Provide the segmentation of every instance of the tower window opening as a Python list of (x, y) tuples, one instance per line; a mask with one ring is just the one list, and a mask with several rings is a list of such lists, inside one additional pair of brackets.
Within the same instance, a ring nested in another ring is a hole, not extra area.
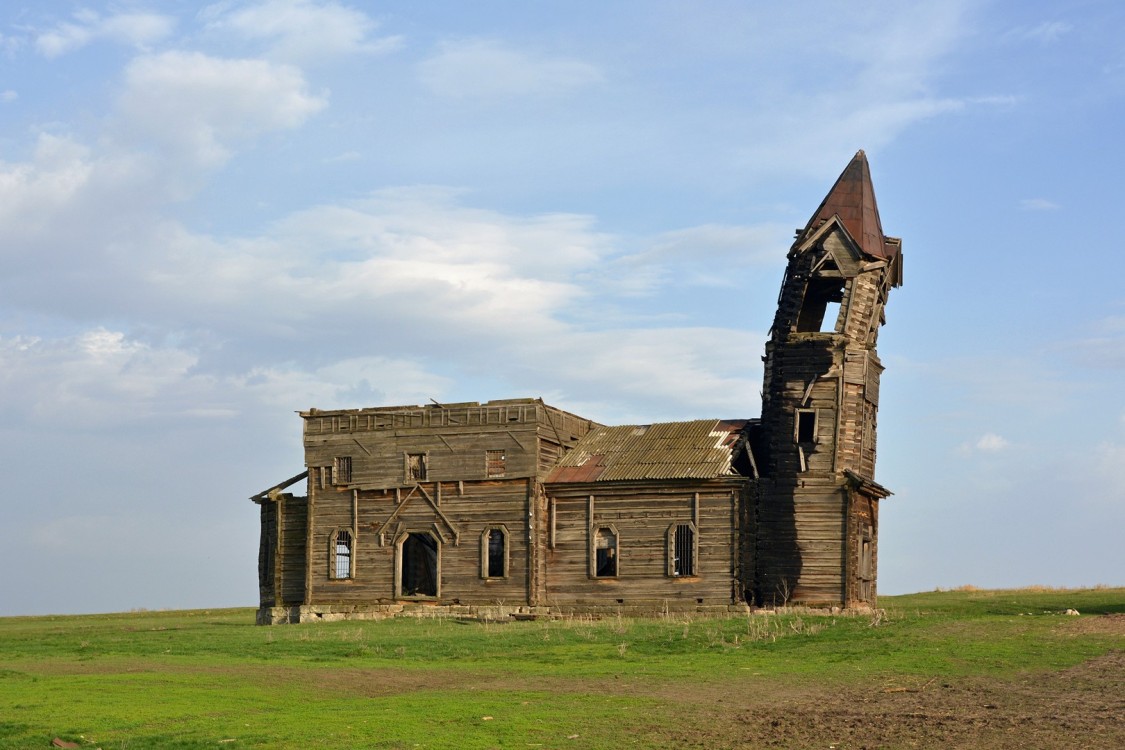
[(797, 332), (831, 332), (835, 330), (844, 291), (844, 278), (832, 278), (814, 277), (808, 281), (802, 306), (798, 316), (796, 327)]
[(795, 438), (797, 443), (802, 444), (810, 444), (816, 442), (816, 411), (813, 409), (807, 409), (796, 411), (796, 421)]

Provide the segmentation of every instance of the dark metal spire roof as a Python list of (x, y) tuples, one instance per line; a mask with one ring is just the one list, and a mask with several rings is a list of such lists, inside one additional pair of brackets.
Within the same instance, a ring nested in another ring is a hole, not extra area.
[(899, 246), (897, 241), (889, 242), (883, 233), (867, 159), (863, 150), (859, 150), (839, 177), (802, 232), (798, 235), (797, 243), (803, 242), (812, 232), (835, 215), (839, 217), (847, 231), (865, 253), (875, 258), (890, 260), (897, 252)]

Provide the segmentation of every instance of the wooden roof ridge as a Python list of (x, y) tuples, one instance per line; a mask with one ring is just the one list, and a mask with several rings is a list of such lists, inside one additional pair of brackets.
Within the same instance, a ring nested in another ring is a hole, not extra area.
[(844, 474), (856, 489), (866, 494), (876, 498), (883, 499), (895, 494), (872, 479), (865, 477), (850, 469), (845, 469)]
[(250, 497), (253, 502), (260, 503), (267, 500), (271, 501), (275, 501), (282, 490), (286, 489), (297, 482), (308, 477), (309, 472), (306, 468), (306, 470)]
[(800, 231), (794, 244), (801, 244), (823, 224), (836, 217), (864, 253), (875, 258), (890, 259), (898, 250), (897, 243), (889, 243), (883, 232), (871, 178), (870, 169), (865, 152), (861, 148), (840, 175), (803, 230)]

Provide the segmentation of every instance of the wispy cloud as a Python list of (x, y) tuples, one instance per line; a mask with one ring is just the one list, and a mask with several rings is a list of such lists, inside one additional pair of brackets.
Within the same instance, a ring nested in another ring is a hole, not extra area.
[(307, 65), (345, 55), (383, 53), (399, 49), (404, 41), (398, 36), (373, 37), (378, 24), (363, 12), (336, 2), (314, 2), (310, 0), (267, 0), (231, 11), (224, 3), (207, 6), (200, 15), (210, 30), (234, 33), (246, 39), (264, 42), (268, 45), (268, 54), (273, 58)]
[(177, 24), (173, 17), (154, 13), (121, 13), (105, 16), (90, 10), (81, 10), (74, 14), (72, 21), (61, 23), (49, 30), (39, 33), (34, 40), (38, 52), (48, 58), (54, 58), (76, 50), (96, 40), (105, 39), (139, 48), (146, 49), (169, 36)]
[(1003, 37), (1010, 39), (1031, 41), (1046, 45), (1054, 43), (1073, 30), (1072, 24), (1060, 21), (1046, 21), (1034, 26), (1022, 26), (1014, 28), (1007, 32)]
[(1041, 198), (1029, 198), (1020, 201), (1020, 208), (1025, 211), (1052, 211), (1057, 210), (1061, 207), (1056, 203), (1047, 199)]
[(439, 95), (456, 98), (497, 98), (527, 96), (551, 96), (563, 94), (601, 82), (604, 76), (597, 66), (580, 60), (556, 57), (516, 50), (493, 40), (472, 39), (442, 44), (439, 53), (419, 64), (419, 75), (424, 85)]

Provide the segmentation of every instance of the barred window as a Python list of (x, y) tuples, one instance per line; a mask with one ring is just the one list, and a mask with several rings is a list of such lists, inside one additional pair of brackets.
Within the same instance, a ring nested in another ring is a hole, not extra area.
[(337, 485), (344, 485), (352, 482), (352, 458), (349, 456), (344, 456), (334, 458), (333, 483)]
[(674, 577), (685, 576), (694, 576), (696, 572), (696, 535), (694, 525), (689, 523), (673, 525), (669, 530), (669, 574)]
[(500, 477), (504, 477), (506, 472), (506, 452), (503, 450), (486, 450), (486, 477), (491, 478)]
[(338, 530), (335, 534), (331, 545), (334, 557), (332, 571), (335, 574), (331, 577), (339, 580), (352, 578), (353, 540), (351, 533), (346, 530)]

